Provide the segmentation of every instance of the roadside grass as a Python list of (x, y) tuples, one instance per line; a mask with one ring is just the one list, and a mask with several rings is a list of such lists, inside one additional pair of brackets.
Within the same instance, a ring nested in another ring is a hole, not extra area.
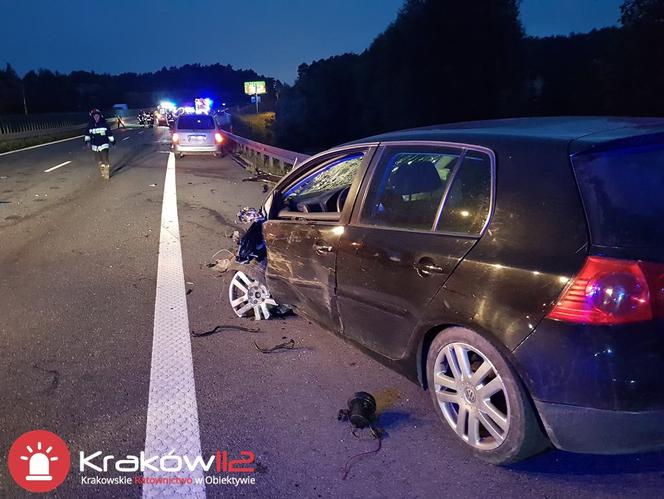
[(265, 112), (257, 114), (232, 114), (232, 120), (234, 133), (243, 137), (263, 143), (271, 145), (275, 144), (274, 134), (272, 128), (275, 118), (275, 112)]

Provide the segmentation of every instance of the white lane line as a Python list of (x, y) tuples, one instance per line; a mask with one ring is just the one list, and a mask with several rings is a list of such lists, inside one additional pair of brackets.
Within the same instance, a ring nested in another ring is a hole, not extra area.
[(142, 134), (145, 132), (143, 131), (139, 131), (138, 134)]
[[(189, 457), (190, 462), (201, 454), (201, 448), (185, 287), (179, 231), (174, 154), (169, 154), (164, 187), (161, 221), (153, 338), (145, 449), (146, 456), (165, 456), (173, 450), (173, 455)], [(205, 498), (204, 472), (198, 466), (192, 473), (184, 466), (182, 472), (176, 476), (192, 478), (192, 484), (178, 485), (153, 483), (143, 485), (143, 498), (172, 496)], [(170, 474), (148, 469), (144, 473), (145, 477), (162, 477)]]
[(28, 150), (46, 146), (54, 144), (81, 138), (85, 135), (79, 135), (74, 137), (58, 140), (46, 143), (15, 150), (10, 151), (2, 153), (0, 153), (0, 156), (9, 155), (7, 154), (12, 154)]
[(123, 137), (122, 141), (125, 141), (130, 139), (131, 137), (129, 136), (124, 138)]
[(48, 173), (59, 168), (67, 165), (71, 163), (71, 161), (67, 161), (62, 163), (48, 169), (44, 170), (44, 173)]

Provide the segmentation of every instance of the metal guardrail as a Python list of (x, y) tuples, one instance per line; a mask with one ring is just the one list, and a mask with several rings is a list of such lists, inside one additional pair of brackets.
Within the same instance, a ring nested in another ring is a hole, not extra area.
[[(0, 141), (6, 141), (17, 140), (73, 131), (80, 129), (82, 134), (89, 118), (87, 113), (75, 112), (77, 113), (68, 113), (0, 116)], [(107, 118), (109, 124), (113, 124), (114, 118), (113, 113), (108, 113)], [(134, 112), (132, 110), (124, 110), (123, 115)]]
[(263, 172), (279, 176), (283, 176), (311, 156), (305, 154), (275, 147), (241, 137), (233, 134), (223, 129), (224, 134), (234, 145), (233, 152), (249, 163), (252, 168), (259, 172)]
[(87, 113), (60, 113), (58, 114), (0, 116), (0, 141), (20, 139), (34, 137), (73, 130), (78, 128), (83, 129), (87, 120)]

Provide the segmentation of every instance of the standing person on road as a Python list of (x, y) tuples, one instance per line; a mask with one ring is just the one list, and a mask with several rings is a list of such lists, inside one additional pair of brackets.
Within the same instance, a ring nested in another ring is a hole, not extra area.
[(90, 144), (95, 156), (101, 175), (105, 179), (109, 179), (110, 175), (109, 152), (110, 144), (114, 144), (114, 138), (110, 127), (99, 110), (95, 108), (90, 111), (90, 118), (87, 130), (85, 136), (86, 143)]
[(126, 127), (123, 120), (119, 113), (117, 114), (116, 115), (116, 128), (126, 128)]

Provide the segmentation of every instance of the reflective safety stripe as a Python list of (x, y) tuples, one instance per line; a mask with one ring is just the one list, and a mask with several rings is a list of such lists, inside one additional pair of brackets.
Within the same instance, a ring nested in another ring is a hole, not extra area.
[(91, 147), (93, 151), (100, 151), (102, 150), (107, 149), (111, 146), (108, 144), (101, 144), (103, 145), (95, 146), (97, 145), (92, 145)]
[(95, 134), (102, 135), (102, 136), (106, 135), (107, 127), (102, 127), (98, 128), (93, 128), (89, 129), (90, 134), (95, 135)]

